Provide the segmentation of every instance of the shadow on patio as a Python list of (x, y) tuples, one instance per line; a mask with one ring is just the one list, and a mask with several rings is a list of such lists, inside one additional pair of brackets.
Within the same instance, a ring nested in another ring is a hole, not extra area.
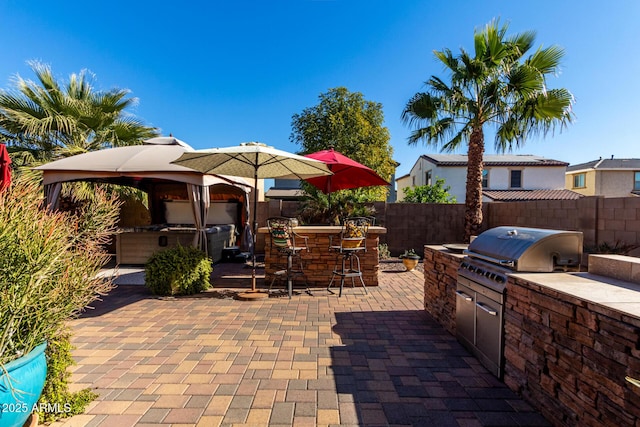
[(337, 312), (333, 331), (339, 334), (344, 345), (331, 347), (332, 367), (342, 416), (350, 412), (355, 425), (399, 425), (451, 427), (464, 425), (547, 426), (548, 422), (490, 374), (463, 348), (425, 312), (420, 310), (401, 311)]

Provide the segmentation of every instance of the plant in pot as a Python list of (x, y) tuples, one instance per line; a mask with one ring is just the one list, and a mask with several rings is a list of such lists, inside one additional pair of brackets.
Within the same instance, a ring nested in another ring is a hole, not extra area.
[(402, 260), (407, 271), (411, 271), (415, 269), (420, 259), (420, 258), (413, 249), (408, 249), (402, 254), (398, 257)]
[[(65, 323), (98, 297), (105, 294), (111, 287), (111, 283), (97, 277), (97, 273), (110, 257), (102, 247), (114, 229), (118, 214), (118, 202), (98, 191), (94, 200), (79, 207), (77, 213), (52, 212), (42, 209), (42, 187), (28, 177), (18, 177), (10, 189), (0, 192), (0, 295), (0, 420), (1, 426), (22, 426), (32, 413), (42, 407), (59, 408), (59, 416), (74, 415), (62, 405), (72, 402), (74, 395), (66, 389), (58, 397), (41, 394), (45, 384), (50, 382), (50, 373), (56, 370), (47, 371), (47, 364), (58, 363), (57, 355), (60, 339), (66, 332)], [(39, 396), (42, 400), (46, 405), (37, 405)]]

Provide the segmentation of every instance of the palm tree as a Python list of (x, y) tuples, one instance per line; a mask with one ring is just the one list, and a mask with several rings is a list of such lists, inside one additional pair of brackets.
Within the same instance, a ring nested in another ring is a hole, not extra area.
[(11, 91), (0, 90), (0, 140), (17, 149), (29, 150), (39, 161), (48, 161), (53, 159), (114, 146), (132, 145), (158, 135), (157, 129), (143, 125), (141, 121), (124, 111), (138, 101), (134, 98), (127, 98), (128, 90), (118, 89), (97, 92), (93, 90), (90, 79), (91, 75), (85, 70), (70, 76), (69, 81), (64, 87), (55, 79), (49, 66), (38, 62), (34, 61), (29, 63), (36, 77), (36, 82), (17, 77), (15, 90)]
[(450, 74), (450, 84), (433, 75), (425, 84), (428, 91), (415, 94), (408, 102), (402, 114), (403, 121), (414, 128), (408, 140), (408, 145), (414, 145), (421, 141), (426, 145), (441, 146), (441, 150), (449, 152), (457, 150), (463, 142), (467, 144), (468, 164), (466, 184), (465, 240), (479, 231), (482, 223), (482, 181), (485, 125), (495, 125), (495, 152), (510, 151), (523, 145), (527, 137), (541, 134), (545, 136), (557, 126), (561, 129), (572, 121), (573, 96), (567, 89), (547, 89), (547, 76), (557, 73), (564, 51), (558, 47), (539, 48), (525, 59), (535, 40), (535, 32), (530, 31), (507, 37), (508, 25), (499, 26), (499, 21), (492, 21), (481, 31), (476, 30), (474, 36), (475, 53), (473, 57), (463, 49), (456, 57), (449, 49), (434, 52)]

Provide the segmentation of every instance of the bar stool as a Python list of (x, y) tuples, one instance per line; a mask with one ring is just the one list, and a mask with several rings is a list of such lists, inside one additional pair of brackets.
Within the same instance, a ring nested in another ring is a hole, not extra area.
[[(296, 276), (303, 277), (307, 286), (306, 292), (310, 294), (307, 279), (304, 270), (301, 256), (301, 252), (308, 250), (308, 237), (299, 235), (293, 230), (293, 226), (290, 218), (280, 217), (272, 217), (267, 219), (267, 225), (271, 239), (271, 246), (277, 250), (282, 255), (286, 256), (287, 261), (285, 269), (276, 271), (269, 287), (270, 292), (275, 281), (280, 278), (286, 279), (287, 290), (289, 298), (292, 298), (293, 288), (293, 283)], [(298, 263), (296, 270), (293, 267), (295, 257)]]
[[(327, 289), (330, 293), (334, 293), (331, 289), (336, 277), (340, 277), (340, 284), (339, 297), (341, 297), (346, 277), (351, 279), (353, 288), (355, 288), (355, 278), (358, 277), (366, 295), (368, 293), (362, 277), (362, 271), (358, 254), (366, 251), (366, 240), (369, 227), (372, 219), (363, 217), (351, 217), (343, 220), (342, 229), (339, 236), (329, 236), (330, 240), (330, 251), (336, 253), (336, 263), (332, 273), (332, 277), (329, 285)], [(334, 243), (334, 237), (337, 237), (338, 242)]]

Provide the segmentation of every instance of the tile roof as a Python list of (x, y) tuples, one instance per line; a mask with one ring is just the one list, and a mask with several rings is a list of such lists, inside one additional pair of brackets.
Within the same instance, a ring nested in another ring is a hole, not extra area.
[(584, 163), (567, 166), (567, 172), (589, 169), (605, 170), (610, 169), (629, 169), (640, 170), (640, 159), (620, 159), (613, 158), (609, 159), (599, 159)]
[[(570, 163), (534, 155), (518, 155), (507, 154), (503, 155), (483, 155), (484, 166), (568, 166)], [(439, 166), (466, 166), (468, 162), (468, 156), (455, 154), (450, 155), (436, 154), (421, 155), (424, 158)]]
[(275, 188), (271, 187), (265, 194), (265, 197), (269, 198), (282, 199), (293, 199), (303, 197), (307, 194), (301, 189), (295, 189)]
[(574, 191), (563, 189), (557, 190), (483, 190), (483, 196), (485, 196), (493, 201), (499, 201), (503, 202), (512, 201), (552, 200), (576, 200), (585, 196)]

